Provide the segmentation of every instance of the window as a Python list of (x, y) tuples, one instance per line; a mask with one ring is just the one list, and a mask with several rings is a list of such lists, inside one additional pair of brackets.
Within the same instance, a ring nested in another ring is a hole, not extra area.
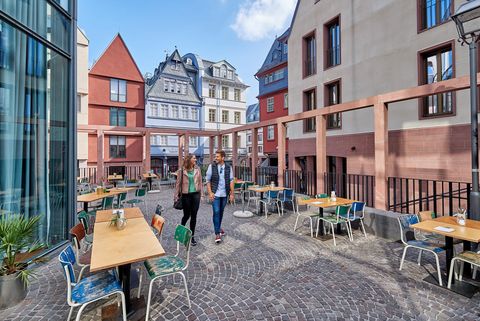
[(306, 77), (312, 75), (316, 73), (316, 46), (315, 33), (313, 33), (303, 38), (303, 54), (304, 60), (303, 58), (304, 64), (304, 77)]
[[(80, 113), (82, 112), (81, 99), (81, 95), (79, 94), (77, 94), (76, 99), (77, 108), (77, 112)], [(3, 90), (2, 91), (3, 93)]]
[(152, 135), (151, 138), (151, 145), (160, 146), (167, 146), (168, 144), (168, 136), (162, 135)]
[(240, 89), (234, 89), (234, 100), (236, 101), (240, 101), (241, 99), (241, 93)]
[(172, 105), (171, 108), (171, 118), (174, 119), (178, 119), (179, 117), (179, 107), (175, 105)]
[(209, 85), (209, 97), (212, 98), (216, 98), (216, 85), (210, 84)]
[(259, 132), (257, 137), (257, 141), (259, 142), (263, 142), (263, 132)]
[(168, 136), (162, 135), (157, 136), (159, 137), (159, 145), (164, 146), (168, 146)]
[(247, 139), (247, 143), (251, 143), (252, 141), (252, 136), (249, 132), (249, 134), (247, 134), (246, 139)]
[(453, 0), (420, 0), (420, 6), (419, 10), (421, 11), (420, 16), (420, 30), (428, 29), (448, 21), (450, 17), (453, 12)]
[(285, 44), (283, 44), (283, 54), (286, 55), (288, 54), (288, 46), (285, 42)]
[(258, 153), (263, 153), (263, 146), (262, 145), (258, 145), (257, 147)]
[(126, 110), (125, 108), (121, 108), (111, 107), (110, 110), (110, 126), (126, 126)]
[(158, 117), (159, 113), (158, 108), (158, 104), (156, 103), (151, 103), (150, 106), (150, 116), (153, 117)]
[(267, 74), (264, 79), (264, 83), (267, 84), (283, 79), (285, 76), (285, 67), (274, 72)]
[(224, 149), (229, 147), (229, 136), (225, 135), (223, 136), (222, 137), (222, 148), (224, 148)]
[(181, 86), (181, 93), (182, 95), (186, 95), (187, 93), (187, 85), (186, 83), (182, 83)]
[(168, 118), (169, 116), (168, 110), (169, 108), (167, 104), (162, 104), (160, 108), (160, 117), (164, 118)]
[[(304, 111), (307, 111), (316, 109), (316, 89), (312, 89), (304, 92)], [(313, 116), (312, 118), (306, 119), (304, 121), (304, 131), (307, 132), (311, 132), (315, 131), (316, 127), (315, 124), (315, 119)]]
[(209, 109), (209, 122), (216, 122), (216, 110), (214, 109)]
[(239, 112), (234, 112), (234, 123), (236, 124), (240, 124), (241, 122), (241, 113)]
[(341, 63), (341, 44), (340, 23), (339, 16), (330, 22), (326, 24), (324, 28), (325, 46), (325, 68), (333, 67)]
[(229, 89), (228, 87), (222, 86), (222, 99), (224, 100), (228, 100), (229, 98)]
[(240, 148), (241, 144), (241, 136), (237, 136), (237, 148)]
[(284, 96), (284, 109), (287, 109), (288, 107), (288, 93), (285, 93)]
[(284, 68), (277, 70), (274, 74), (274, 78), (275, 80), (279, 80), (284, 78)]
[(198, 121), (198, 109), (196, 108), (192, 108), (191, 111), (192, 120), (197, 121)]
[(251, 153), (252, 151), (252, 146), (248, 146), (248, 153)]
[(109, 139), (110, 146), (109, 152), (110, 150), (110, 158), (125, 158), (126, 156), (126, 150), (125, 145), (126, 137), (124, 136), (110, 136)]
[[(340, 81), (336, 81), (325, 85), (325, 101), (324, 105), (327, 106), (338, 104), (341, 102), (340, 95)], [(327, 129), (332, 129), (341, 128), (341, 113), (336, 113), (327, 116)]]
[(191, 137), (190, 135), (189, 140), (189, 146), (192, 147), (197, 147), (197, 137)]
[(216, 67), (213, 68), (214, 73), (214, 77), (220, 77), (220, 68)]
[(181, 108), (181, 118), (184, 119), (189, 119), (189, 107), (183, 106)]
[(272, 125), (267, 127), (267, 140), (274, 140), (275, 138), (274, 130), (274, 126)]
[(126, 102), (126, 82), (125, 80), (115, 79), (111, 78), (113, 79), (110, 79), (110, 99), (111, 101), (122, 102)]
[(175, 84), (175, 89), (176, 93), (180, 94), (181, 92), (181, 87), (180, 89), (181, 84), (177, 82)]
[(220, 68), (220, 77), (222, 78), (226, 78), (227, 76), (227, 69), (225, 65), (222, 65)]
[(167, 92), (169, 91), (169, 80), (165, 79), (164, 80), (164, 91)]
[(233, 71), (232, 70), (228, 70), (227, 73), (227, 78), (229, 79), (233, 79)]
[(229, 111), (227, 110), (222, 110), (222, 123), (228, 123), (229, 121)]
[[(452, 43), (420, 54), (422, 79), (420, 79), (421, 84), (429, 84), (453, 78), (454, 67), (453, 64)], [(453, 113), (453, 102), (454, 92), (447, 92), (424, 97), (421, 101), (422, 115), (425, 117), (440, 115), (451, 114)]]
[(274, 97), (271, 97), (267, 98), (267, 112), (273, 112), (274, 110)]

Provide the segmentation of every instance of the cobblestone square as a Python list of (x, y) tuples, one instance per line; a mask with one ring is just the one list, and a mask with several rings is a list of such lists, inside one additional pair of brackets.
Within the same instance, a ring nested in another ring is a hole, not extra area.
[[(192, 248), (190, 265), (186, 274), (193, 308), (188, 306), (180, 278), (166, 278), (155, 285), (151, 317), (156, 320), (370, 320), (480, 320), (480, 294), (469, 299), (421, 280), (430, 273), (435, 273), (434, 260), (425, 253), (422, 266), (416, 264), (417, 253), (412, 251), (402, 271), (398, 269), (403, 246), (399, 243), (388, 241), (369, 235), (366, 239), (358, 230), (354, 231), (354, 243), (350, 243), (345, 236), (339, 236), (336, 248), (331, 240), (311, 239), (307, 224), (293, 233), (293, 227), (296, 217), (291, 211), (280, 217), (274, 213), (267, 218), (257, 216), (245, 219), (233, 217), (232, 213), (241, 206), (227, 206), (223, 224), (226, 234), (224, 242), (218, 245), (214, 244), (211, 206), (203, 201), (198, 216), (196, 236), (199, 245)], [(27, 297), (21, 304), (0, 312), (0, 320), (66, 320), (69, 308), (66, 302), (66, 284), (55, 254), (51, 260), (35, 269), (38, 278), (32, 282)], [(162, 244), (168, 254), (174, 252), (173, 232), (182, 215), (180, 211), (172, 209), (172, 190), (164, 188), (160, 194), (149, 195), (149, 207), (151, 212), (158, 202), (167, 208), (165, 215), (166, 223)], [(100, 320), (101, 304), (89, 308), (81, 320)], [(141, 289), (143, 296), (147, 295), (148, 283)], [(148, 280), (142, 264), (138, 264), (145, 276)]]

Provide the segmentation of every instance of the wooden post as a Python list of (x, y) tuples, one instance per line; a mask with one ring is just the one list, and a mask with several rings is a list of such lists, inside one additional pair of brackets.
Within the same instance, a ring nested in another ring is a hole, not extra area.
[(326, 116), (316, 116), (316, 193), (326, 192), (324, 185), (325, 181), (324, 180), (324, 174), (326, 171)]
[(103, 130), (97, 130), (97, 184), (101, 184), (103, 182), (104, 174), (104, 134)]
[(377, 100), (374, 106), (374, 129), (375, 157), (375, 202), (374, 206), (378, 209), (387, 210), (388, 206), (388, 201), (387, 197), (388, 193), (388, 181), (387, 164), (389, 151), (388, 150), (388, 109), (387, 104), (382, 101)]
[(179, 138), (178, 145), (178, 166), (180, 169), (183, 165), (183, 161), (184, 151), (183, 151), (185, 143), (185, 135), (179, 135), (178, 140)]
[(190, 136), (187, 132), (184, 136), (184, 157), (186, 157), (189, 153), (190, 152), (189, 149), (189, 141)]
[(215, 142), (215, 138), (214, 136), (210, 136), (209, 139), (209, 151), (210, 163), (213, 163), (214, 159)]
[(286, 129), (284, 124), (280, 122), (277, 125), (277, 130), (278, 146), (277, 151), (278, 167), (278, 179), (277, 177), (278, 182), (278, 186), (284, 186), (284, 175), (285, 167), (286, 145)]
[(151, 136), (149, 131), (146, 131), (144, 137), (144, 171), (146, 172), (150, 171), (151, 167)]
[(233, 132), (232, 135), (232, 163), (234, 174), (235, 176), (236, 165), (237, 167), (238, 161), (238, 146), (237, 142), (238, 138), (238, 132)]
[(252, 161), (251, 167), (252, 175), (252, 181), (256, 182), (256, 169), (258, 165), (258, 128), (254, 128), (253, 130), (252, 128), (252, 151), (251, 155)]
[(223, 150), (222, 141), (222, 137), (224, 137), (220, 134), (218, 135), (217, 136), (217, 150)]

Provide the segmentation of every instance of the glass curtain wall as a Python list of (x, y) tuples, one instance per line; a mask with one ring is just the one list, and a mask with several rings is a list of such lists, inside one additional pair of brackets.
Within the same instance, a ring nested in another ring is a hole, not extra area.
[[(64, 10), (63, 12), (45, 0), (0, 0), (0, 190), (0, 215), (7, 215), (11, 213), (21, 213), (28, 217), (40, 215), (42, 219), (36, 235), (50, 246), (67, 239), (69, 206), (68, 191), (70, 187), (68, 173), (71, 160), (69, 153), (70, 131), (73, 125), (70, 109), (74, 108), (74, 104), (71, 100), (71, 77), (70, 73), (71, 61), (71, 17), (67, 14), (71, 7), (71, 1), (56, 1)], [(20, 27), (26, 27), (31, 33), (22, 31)]]

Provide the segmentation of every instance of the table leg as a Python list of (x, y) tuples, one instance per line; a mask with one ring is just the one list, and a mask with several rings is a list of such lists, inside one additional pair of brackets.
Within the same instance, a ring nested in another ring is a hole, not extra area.
[[(466, 277), (470, 278), (472, 275), (471, 265), (469, 264), (465, 264), (464, 267), (464, 272), (463, 276)], [(471, 242), (469, 241), (463, 241), (463, 250), (466, 251), (471, 251)]]
[(132, 307), (130, 295), (130, 282), (131, 264), (125, 264), (127, 265), (123, 265), (119, 266), (119, 275), (125, 297), (126, 303), (126, 309), (128, 315), (132, 312)]
[[(319, 234), (322, 236), (324, 235), (323, 232), (324, 227), (324, 223), (322, 219), (321, 221), (319, 218), (318, 223), (319, 224), (318, 228), (320, 232)], [(323, 208), (321, 207), (319, 207), (319, 217), (323, 218), (324, 217)]]
[[(447, 276), (450, 270), (451, 262), (453, 258), (453, 238), (451, 237), (445, 236), (445, 240), (446, 258), (446, 262)], [(455, 278), (453, 276), (452, 281), (453, 284), (455, 282)]]
[(149, 185), (149, 190), (153, 189), (152, 188), (152, 178), (150, 177), (147, 178)]
[[(263, 207), (261, 203), (259, 201), (259, 206), (258, 215), (262, 215), (264, 214), (263, 211)], [(263, 198), (264, 193), (262, 192), (260, 192), (260, 200), (264, 199)]]
[(115, 180), (114, 179), (113, 184), (113, 185), (115, 189), (117, 185), (117, 181)]
[(89, 207), (88, 206), (89, 202), (83, 202), (84, 206), (84, 211), (87, 212), (88, 212)]

